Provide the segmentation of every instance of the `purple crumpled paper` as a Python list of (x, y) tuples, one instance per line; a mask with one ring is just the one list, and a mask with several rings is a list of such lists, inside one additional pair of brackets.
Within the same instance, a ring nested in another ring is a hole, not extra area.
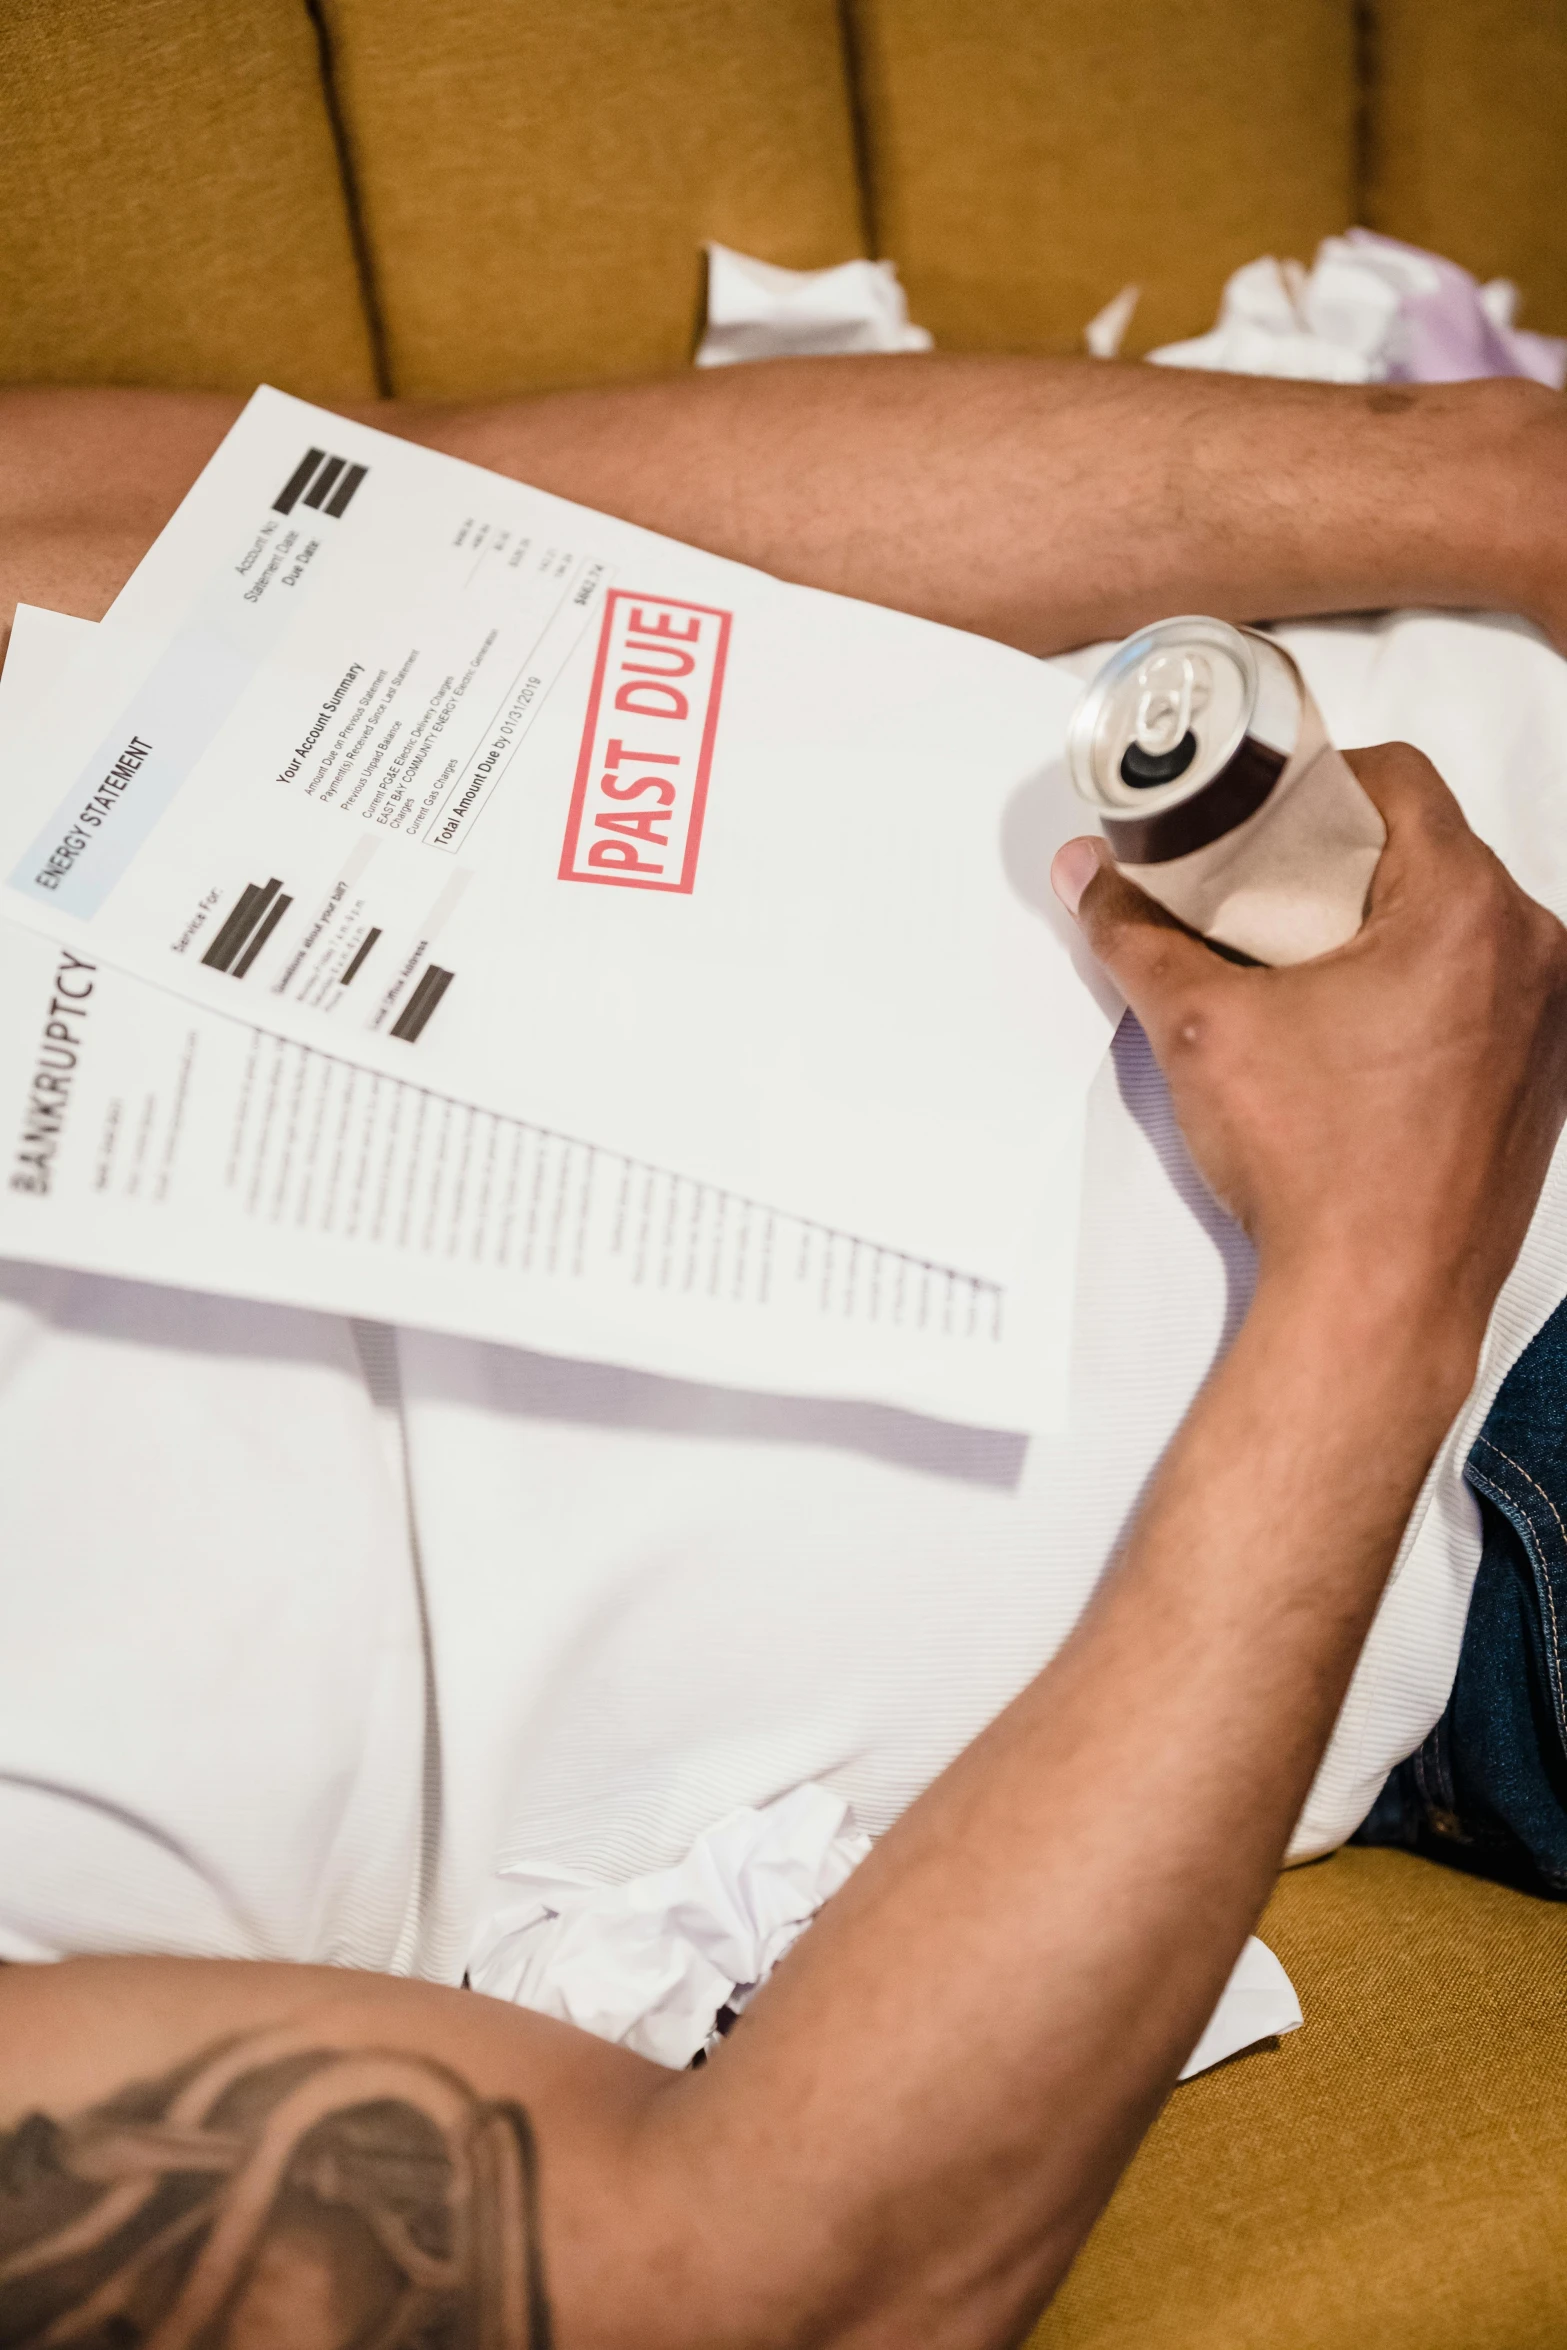
[(1567, 367), (1567, 341), (1513, 326), (1517, 290), (1505, 279), (1483, 286), (1457, 262), (1357, 227), (1337, 242), (1400, 288), (1399, 314), (1386, 353), (1388, 381), (1441, 382), (1500, 376), (1525, 377), (1560, 389)]
[[(1216, 325), (1203, 336), (1158, 348), (1147, 356), (1162, 365), (1335, 382), (1445, 382), (1500, 376), (1529, 378), (1559, 390), (1567, 377), (1567, 340), (1516, 327), (1517, 288), (1504, 279), (1481, 284), (1455, 261), (1358, 227), (1322, 241), (1309, 271), (1297, 261), (1264, 256), (1235, 271), (1225, 286)], [(1114, 357), (1137, 302), (1138, 288), (1129, 285), (1088, 325), (1084, 341), (1095, 356)]]

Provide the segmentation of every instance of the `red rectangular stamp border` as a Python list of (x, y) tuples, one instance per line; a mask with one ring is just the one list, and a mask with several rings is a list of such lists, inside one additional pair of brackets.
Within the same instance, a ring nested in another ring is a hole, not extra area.
[[(569, 807), (558, 879), (687, 895), (692, 892), (703, 827), (710, 769), (725, 673), (732, 616), (730, 611), (648, 591), (614, 588), (607, 594), (576, 776)], [(713, 667), (712, 681), (694, 785), (681, 872), (677, 880), (647, 880), (630, 875), (590, 874), (577, 870), (574, 863), (593, 760), (600, 706), (616, 605), (622, 601), (682, 610), (717, 618), (721, 623)]]

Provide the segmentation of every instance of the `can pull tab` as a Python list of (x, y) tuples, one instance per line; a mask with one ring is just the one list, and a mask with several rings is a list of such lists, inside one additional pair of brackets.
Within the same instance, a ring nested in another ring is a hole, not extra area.
[(1137, 678), (1138, 692), (1133, 734), (1120, 763), (1121, 780), (1134, 788), (1144, 789), (1175, 780), (1190, 767), (1199, 749), (1191, 721), (1209, 702), (1212, 681), (1208, 665), (1199, 655), (1160, 653), (1144, 665)]

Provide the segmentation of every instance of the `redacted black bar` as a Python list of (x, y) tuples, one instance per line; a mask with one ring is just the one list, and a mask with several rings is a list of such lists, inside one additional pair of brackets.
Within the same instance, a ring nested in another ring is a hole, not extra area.
[(274, 877), (266, 886), (248, 883), (202, 959), (204, 965), (224, 972), (228, 971), (281, 888), (281, 882)]
[(285, 516), (290, 513), (321, 462), (325, 453), (320, 448), (310, 448), (306, 453), (273, 504), (273, 510)]
[(366, 474), (367, 469), (362, 465), (354, 464), (349, 466), (331, 499), (324, 509), (329, 517), (341, 518)]
[(244, 978), (292, 903), (291, 896), (283, 895), (276, 899), (234, 967), (232, 975), (239, 979)]
[(340, 985), (347, 987), (355, 978), (382, 934), (380, 927), (373, 927), (368, 932), (349, 964), (340, 976)]
[(313, 509), (319, 508), (343, 469), (345, 461), (339, 457), (328, 457), (305, 494), (303, 502), (305, 507)]
[(256, 902), (261, 894), (260, 885), (247, 884), (201, 960), (205, 966), (225, 971), (250, 929)]
[(416, 1042), (450, 985), (453, 973), (430, 964), (425, 970), (391, 1032), (394, 1037), (407, 1042)]

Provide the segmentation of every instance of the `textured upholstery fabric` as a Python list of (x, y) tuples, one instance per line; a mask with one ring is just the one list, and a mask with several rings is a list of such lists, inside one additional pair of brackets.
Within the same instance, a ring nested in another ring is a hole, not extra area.
[(689, 361), (701, 321), (703, 240), (712, 238), (790, 267), (822, 266), (863, 252), (851, 123), (833, 0), (552, 0), (329, 0), (340, 87), (373, 255), (395, 390), (409, 395), (492, 394), (671, 370)]
[(1177, 0), (1118, 7), (1088, 0), (852, 0), (862, 81), (874, 224), (880, 248), (899, 262), (915, 317), (945, 346), (973, 350), (1080, 350), (1083, 325), (1127, 281), (1144, 287), (1127, 353), (1208, 327), (1226, 274), (1262, 251), (1309, 255), (1320, 235), (1340, 231), (1354, 218), (1355, 82), (1352, 0)]
[(1501, 2350), (1560, 2350), (1567, 2337), (1567, 1909), (1397, 1853), (1351, 1850), (1282, 1879), (1261, 1931), (1291, 1972), (1308, 2020), (1301, 2032), (1176, 2090), (1030, 2350)]
[(1562, 0), (1375, 0), (1368, 78), (1368, 225), (1451, 255), (1480, 276), (1508, 275), (1525, 291), (1522, 323), (1556, 333), (1567, 332), (1567, 10)]
[(98, 382), (251, 390), (259, 379), (326, 400), (374, 395), (370, 347), (312, 29), (301, 0), (5, 0), (0, 9), (0, 381)]

